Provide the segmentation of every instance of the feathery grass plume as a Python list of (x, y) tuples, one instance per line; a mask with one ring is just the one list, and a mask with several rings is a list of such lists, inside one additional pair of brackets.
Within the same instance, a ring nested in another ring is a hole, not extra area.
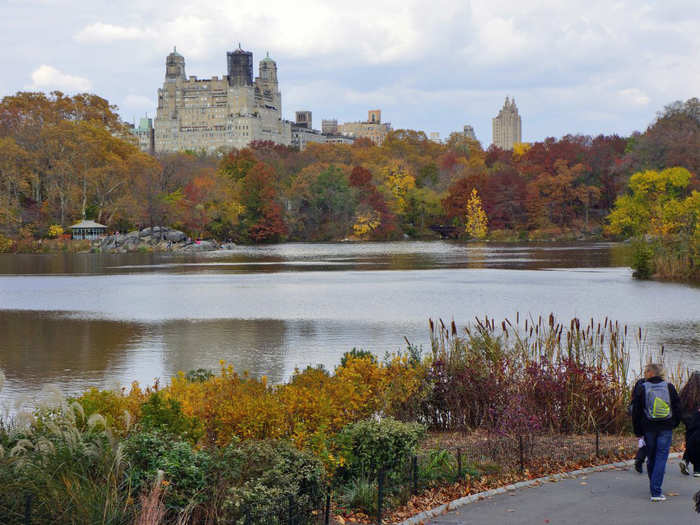
[(156, 477), (149, 491), (143, 493), (140, 497), (140, 511), (136, 517), (133, 525), (160, 525), (163, 521), (166, 515), (166, 509), (164, 501), (164, 487), (163, 483), (164, 477), (164, 471), (158, 470)]
[[(453, 336), (451, 328), (440, 325), (431, 335), (432, 356), (429, 376), (433, 384), (433, 390), (421, 416), (434, 427), (443, 429), (496, 428), (499, 420), (520, 419), (521, 423), (545, 429), (577, 432), (594, 430), (619, 431), (627, 426), (626, 407), (629, 400), (631, 375), (630, 358), (634, 349), (638, 355), (646, 355), (645, 336), (639, 330), (636, 350), (627, 338), (628, 326), (606, 319), (600, 322), (575, 318), (564, 324), (553, 315), (523, 318), (516, 313), (516, 322), (507, 319), (497, 325), (494, 318), (476, 316), (472, 324), (464, 330), (464, 336)], [(517, 411), (508, 408), (516, 398), (522, 409)]]

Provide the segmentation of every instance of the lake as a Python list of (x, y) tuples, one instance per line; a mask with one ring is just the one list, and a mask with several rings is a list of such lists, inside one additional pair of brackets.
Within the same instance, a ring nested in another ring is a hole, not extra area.
[(0, 255), (0, 367), (7, 377), (0, 398), (7, 405), (37, 394), (45, 384), (56, 384), (64, 393), (74, 393), (93, 386), (104, 388), (138, 382), (165, 381), (175, 373), (201, 367), (218, 369), (220, 359), (233, 364), (236, 369), (282, 382), (298, 367), (321, 364), (332, 370), (344, 352), (357, 346), (380, 355), (405, 348), (405, 340), (428, 347), (428, 317), (454, 320), (462, 327), (476, 316), (509, 317), (555, 313), (559, 318), (610, 318), (645, 330), (649, 349), (664, 347), (670, 359), (700, 368), (700, 288), (680, 284), (635, 281), (625, 263), (625, 246), (605, 243), (527, 245), (436, 242), (385, 243), (285, 244), (183, 256), (162, 254)]

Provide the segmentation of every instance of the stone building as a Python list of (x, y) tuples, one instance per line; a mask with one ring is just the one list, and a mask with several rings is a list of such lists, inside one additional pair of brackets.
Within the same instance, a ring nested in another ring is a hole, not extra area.
[(343, 135), (355, 138), (368, 138), (378, 145), (381, 145), (391, 129), (390, 123), (381, 123), (381, 110), (370, 110), (368, 113), (368, 120), (364, 122), (351, 122), (338, 125), (338, 132)]
[(328, 121), (323, 120), (324, 128), (320, 131), (314, 130), (312, 126), (312, 111), (297, 111), (295, 122), (291, 125), (292, 146), (296, 147), (301, 151), (305, 149), (308, 144), (313, 142), (322, 143), (348, 144), (354, 142), (353, 138), (337, 134), (337, 121), (335, 127), (336, 131), (334, 134), (326, 131), (328, 129), (324, 124)]
[(140, 118), (138, 127), (134, 126), (132, 132), (137, 138), (140, 149), (151, 154), (155, 153), (155, 137), (152, 119), (147, 117)]
[(498, 147), (504, 150), (512, 150), (514, 144), (522, 142), (521, 131), (521, 119), (514, 99), (510, 100), (506, 97), (505, 103), (498, 115), (492, 120), (493, 130), (493, 144)]
[(469, 125), (465, 125), (463, 129), (463, 133), (465, 137), (473, 140), (477, 140), (473, 126)]
[(211, 151), (220, 148), (227, 150), (246, 147), (252, 141), (270, 141), (285, 145), (291, 145), (291, 123), (282, 119), (282, 106), (277, 74), (277, 64), (268, 56), (259, 62), (259, 76), (253, 80), (253, 54), (240, 48), (227, 53), (227, 76), (200, 79), (185, 74), (185, 58), (175, 50), (166, 58), (166, 72), (163, 87), (158, 90), (158, 106), (154, 126), (155, 152), (172, 152), (186, 149)]
[(338, 134), (338, 123), (337, 119), (322, 119), (322, 127), (321, 129), (323, 133), (333, 135)]

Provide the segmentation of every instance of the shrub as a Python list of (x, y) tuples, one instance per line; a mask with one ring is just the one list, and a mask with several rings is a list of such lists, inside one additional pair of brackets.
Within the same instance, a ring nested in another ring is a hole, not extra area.
[(340, 500), (342, 504), (352, 509), (359, 509), (370, 515), (376, 514), (377, 496), (377, 481), (369, 478), (367, 475), (361, 475), (350, 480), (347, 484), (342, 487), (340, 494)]
[(194, 450), (189, 442), (177, 439), (164, 433), (151, 430), (135, 432), (125, 441), (124, 451), (129, 463), (128, 479), (135, 493), (149, 492), (158, 475), (158, 470), (162, 471), (164, 484), (167, 488), (164, 494), (164, 503), (170, 511), (180, 511), (191, 504), (203, 503), (206, 499), (205, 491), (208, 485), (208, 477), (211, 460), (207, 452)]
[(64, 230), (60, 225), (56, 224), (53, 224), (49, 226), (47, 233), (48, 237), (52, 238), (53, 239), (57, 238), (63, 235), (64, 231)]
[(654, 248), (643, 240), (638, 240), (633, 245), (632, 261), (631, 265), (634, 271), (633, 273), (633, 277), (639, 279), (648, 279), (654, 274), (654, 266), (653, 262), (654, 254)]
[(195, 417), (188, 417), (183, 414), (181, 408), (181, 403), (174, 399), (165, 397), (161, 392), (154, 392), (141, 407), (141, 418), (139, 423), (141, 428), (147, 431), (155, 431), (177, 436), (194, 444), (199, 440), (203, 433), (202, 427)]
[(246, 442), (239, 446), (231, 445), (224, 451), (219, 467), (226, 473), (223, 486), (229, 486), (223, 498), (221, 520), (231, 522), (246, 519), (246, 523), (287, 523), (290, 503), (292, 513), (296, 518), (295, 522), (307, 522), (311, 517), (314, 510), (320, 508), (325, 484), (323, 464), (312, 455), (298, 450), (286, 442), (276, 441), (264, 441), (262, 442)]
[(0, 253), (8, 253), (12, 251), (13, 249), (15, 244), (13, 240), (6, 237), (1, 234), (0, 235)]
[(342, 429), (337, 438), (338, 445), (345, 462), (344, 472), (357, 476), (375, 472), (379, 469), (394, 470), (399, 468), (415, 454), (420, 442), (425, 436), (426, 428), (420, 423), (404, 423), (391, 418), (378, 419), (368, 419), (348, 425)]
[(346, 367), (350, 361), (354, 359), (369, 359), (372, 363), (376, 363), (376, 358), (372, 352), (361, 349), (353, 348), (350, 352), (345, 352), (341, 358), (340, 367)]
[(2, 440), (8, 450), (0, 450), (0, 514), (4, 519), (3, 523), (19, 523), (24, 511), (24, 495), (33, 496), (32, 512), (33, 522), (54, 524), (99, 523), (110, 525), (128, 525), (132, 520), (133, 509), (129, 506), (130, 490), (125, 481), (125, 467), (120, 444), (110, 433), (99, 416), (85, 418), (80, 405), (63, 403), (60, 407), (38, 411), (36, 420), (28, 427), (6, 430)]
[(209, 369), (200, 368), (188, 371), (185, 375), (185, 380), (192, 382), (203, 382), (211, 379), (214, 375), (213, 371)]

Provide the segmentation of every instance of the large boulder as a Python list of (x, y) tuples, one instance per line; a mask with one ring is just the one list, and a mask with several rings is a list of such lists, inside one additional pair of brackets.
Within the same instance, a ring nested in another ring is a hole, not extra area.
[(186, 240), (186, 235), (182, 231), (176, 230), (169, 230), (165, 235), (165, 239), (171, 242), (177, 243), (182, 242)]

